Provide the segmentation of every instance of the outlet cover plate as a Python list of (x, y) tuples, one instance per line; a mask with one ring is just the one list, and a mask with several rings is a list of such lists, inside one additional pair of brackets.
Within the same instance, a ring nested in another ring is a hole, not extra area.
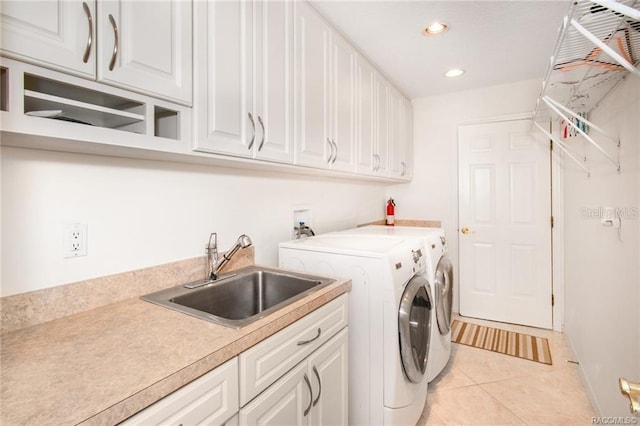
[(63, 258), (71, 258), (85, 256), (87, 255), (87, 224), (77, 223), (63, 224)]

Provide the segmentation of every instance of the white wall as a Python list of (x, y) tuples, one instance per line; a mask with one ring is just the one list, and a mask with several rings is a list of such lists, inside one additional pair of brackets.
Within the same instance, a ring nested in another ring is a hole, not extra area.
[[(458, 270), (458, 188), (457, 165), (457, 127), (461, 124), (503, 116), (532, 113), (539, 90), (541, 82), (537, 79), (479, 89), (413, 100), (414, 122), (414, 180), (408, 184), (390, 186), (387, 195), (394, 197), (396, 204), (396, 217), (400, 219), (430, 219), (441, 220), (445, 229), (449, 244), (449, 252), (456, 271)], [(458, 312), (458, 291), (457, 282), (454, 291), (454, 310)]]
[[(621, 175), (615, 173), (615, 167), (590, 146), (585, 149), (592, 172), (590, 179), (568, 160), (565, 166), (565, 319), (566, 333), (573, 346), (600, 414), (607, 416), (629, 416), (628, 401), (621, 396), (617, 384), (618, 377), (625, 377), (630, 380), (640, 381), (640, 235), (639, 225), (640, 219), (640, 79), (630, 76), (590, 117), (593, 122), (621, 139)], [(617, 230), (601, 226), (597, 210), (605, 205), (625, 210), (622, 220), (623, 241), (619, 240)], [(589, 134), (600, 140), (610, 153), (615, 153), (615, 146), (602, 140), (596, 131)]]
[[(246, 233), (254, 240), (257, 263), (277, 266), (277, 243), (291, 238), (292, 212), (295, 206), (302, 205), (312, 208), (312, 226), (317, 233), (352, 227), (360, 223), (380, 219), (383, 211), (386, 187), (382, 184), (342, 181), (333, 179), (266, 173), (200, 166), (3, 147), (0, 152), (2, 222), (1, 295), (5, 296), (203, 255), (210, 232), (218, 231), (220, 249), (227, 250), (241, 233)], [(88, 257), (62, 259), (62, 227), (65, 222), (88, 223)]]

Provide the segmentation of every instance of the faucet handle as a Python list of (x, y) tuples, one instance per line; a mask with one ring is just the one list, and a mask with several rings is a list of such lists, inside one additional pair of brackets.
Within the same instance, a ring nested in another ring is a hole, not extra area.
[(213, 250), (217, 255), (217, 234), (216, 232), (212, 232), (210, 235), (209, 242), (207, 248), (207, 250)]

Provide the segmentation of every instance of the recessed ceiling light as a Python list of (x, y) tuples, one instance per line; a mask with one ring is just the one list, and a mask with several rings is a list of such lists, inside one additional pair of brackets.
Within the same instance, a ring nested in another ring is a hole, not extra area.
[(453, 78), (458, 77), (464, 74), (465, 72), (465, 70), (457, 68), (453, 68), (455, 69), (451, 69), (444, 73), (444, 76), (449, 78)]
[(434, 22), (428, 26), (423, 30), (423, 34), (428, 36), (441, 34), (448, 30), (449, 26), (447, 23), (441, 22)]

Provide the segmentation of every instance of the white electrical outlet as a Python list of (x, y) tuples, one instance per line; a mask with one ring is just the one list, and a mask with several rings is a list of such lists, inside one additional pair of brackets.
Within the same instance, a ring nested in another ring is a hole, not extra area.
[(71, 224), (63, 224), (63, 258), (69, 258), (78, 257), (87, 255), (87, 224), (77, 223)]

